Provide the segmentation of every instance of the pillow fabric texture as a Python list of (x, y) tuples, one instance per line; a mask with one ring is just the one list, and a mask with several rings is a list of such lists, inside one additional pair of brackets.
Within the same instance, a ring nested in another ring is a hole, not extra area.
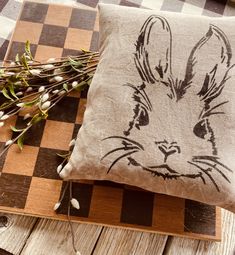
[(87, 105), (82, 126), (79, 131), (77, 140), (70, 159), (59, 175), (65, 180), (89, 179), (94, 180), (107, 180), (136, 186), (151, 191), (194, 200), (222, 207), (235, 212), (235, 56), (235, 17), (212, 18), (124, 7), (114, 5), (100, 4), (100, 61), (88, 93)]

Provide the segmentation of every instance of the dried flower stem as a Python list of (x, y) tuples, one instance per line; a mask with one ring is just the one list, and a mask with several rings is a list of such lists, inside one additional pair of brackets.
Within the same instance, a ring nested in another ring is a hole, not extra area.
[[(99, 58), (99, 53), (82, 51), (78, 56), (70, 56), (57, 59), (51, 59), (47, 62), (43, 63), (34, 60), (31, 53), (29, 42), (26, 42), (25, 51), (21, 56), (17, 55), (15, 61), (5, 61), (5, 66), (0, 67), (0, 90), (2, 95), (0, 96), (4, 98), (3, 104), (0, 105), (0, 111), (2, 115), (0, 118), (0, 129), (4, 124), (5, 120), (18, 114), (24, 109), (28, 109), (31, 114), (27, 113), (24, 117), (25, 123), (25, 127), (19, 129), (16, 127), (11, 127), (12, 131), (19, 134), (11, 142), (16, 142), (22, 150), (23, 142), (23, 137), (31, 127), (42, 120), (47, 118), (50, 113), (49, 111), (63, 98), (73, 91), (80, 91), (89, 86), (97, 66)], [(7, 151), (12, 144), (9, 142), (0, 154), (0, 157)]]

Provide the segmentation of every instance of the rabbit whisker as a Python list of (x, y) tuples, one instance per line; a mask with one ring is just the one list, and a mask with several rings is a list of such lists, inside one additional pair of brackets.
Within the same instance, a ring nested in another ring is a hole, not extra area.
[(103, 139), (102, 140), (102, 141), (110, 139), (120, 139), (124, 141), (124, 140), (129, 142), (134, 145), (135, 145), (140, 149), (144, 150), (144, 147), (139, 143), (131, 139), (121, 136), (111, 136), (107, 137)]
[(230, 183), (230, 181), (227, 177), (221, 170), (217, 168), (217, 164), (215, 162), (214, 165), (210, 163), (198, 160), (195, 160), (197, 161), (193, 161), (195, 162), (203, 164), (211, 167), (219, 173), (220, 173), (222, 177)]
[(123, 154), (114, 160), (112, 164), (110, 166), (107, 172), (108, 174), (112, 168), (117, 162), (123, 158), (124, 158), (139, 151), (140, 150), (136, 150)]
[(207, 175), (214, 185), (218, 192), (220, 192), (220, 190), (217, 184), (214, 179), (208, 172), (212, 170), (213, 169), (209, 168), (205, 169), (201, 167), (195, 163), (188, 161), (189, 164), (193, 165), (198, 168), (204, 173)]
[(122, 151), (120, 150), (126, 151), (136, 149), (140, 150), (139, 149), (137, 146), (131, 146), (133, 147), (124, 146), (126, 147), (122, 147), (116, 148), (110, 151), (104, 155), (101, 159), (101, 161), (109, 155), (117, 151)]
[(204, 160), (213, 162), (219, 165), (230, 172), (233, 172), (233, 170), (232, 170), (218, 160), (219, 158), (220, 157), (210, 156), (195, 156), (193, 157), (193, 161), (196, 160)]

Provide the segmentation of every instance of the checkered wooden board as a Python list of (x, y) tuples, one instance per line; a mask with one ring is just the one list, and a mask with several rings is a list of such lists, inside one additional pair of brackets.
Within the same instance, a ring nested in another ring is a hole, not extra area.
[[(68, 96), (51, 111), (47, 120), (41, 122), (31, 130), (25, 140), (25, 145), (22, 153), (20, 153), (15, 143), (0, 161), (0, 169), (2, 173), (0, 179), (0, 211), (65, 220), (67, 219), (68, 194), (66, 194), (61, 207), (57, 214), (53, 210), (54, 205), (59, 199), (65, 183), (59, 177), (56, 171), (57, 166), (61, 163), (61, 159), (55, 154), (66, 152), (69, 148), (70, 139), (75, 138), (81, 125), (86, 102), (86, 91)], [(73, 183), (73, 196), (79, 200), (81, 208), (79, 211), (71, 209), (72, 221), (92, 223), (170, 234), (201, 239), (220, 240), (221, 234), (220, 223), (220, 209), (215, 207), (192, 201), (164, 195), (151, 193), (137, 188), (105, 181), (81, 181)], [(8, 50), (8, 59), (14, 59), (16, 53), (23, 52), (25, 40), (30, 40), (33, 54), (37, 60), (45, 60), (49, 58), (76, 54), (78, 49), (83, 48), (97, 51), (98, 37), (98, 28), (97, 9), (81, 9), (56, 5), (51, 5), (29, 2), (25, 2)], [(20, 128), (23, 123), (23, 117), (19, 116), (9, 120), (7, 125), (1, 129), (0, 138), (0, 146), (3, 147), (5, 142), (11, 138), (12, 134), (9, 130), (9, 124)]]

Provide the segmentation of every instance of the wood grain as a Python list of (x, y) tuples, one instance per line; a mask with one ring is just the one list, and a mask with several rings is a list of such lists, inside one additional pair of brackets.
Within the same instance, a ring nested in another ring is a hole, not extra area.
[(235, 253), (235, 215), (232, 213), (225, 210), (222, 210), (223, 219), (222, 230), (223, 228), (222, 241), (221, 243), (215, 242), (206, 241), (206, 242), (199, 241), (199, 244), (197, 250), (196, 255), (221, 255), (219, 254), (226, 255), (234, 255)]
[(175, 237), (172, 238), (172, 240), (168, 246), (164, 255), (182, 255), (180, 254), (189, 255), (193, 255), (191, 254), (200, 255), (235, 255), (235, 215), (232, 213), (222, 209), (222, 242), (201, 241), (197, 240), (193, 240)]
[(149, 254), (147, 255), (158, 254), (162, 254), (167, 238), (167, 236), (156, 234), (138, 232), (129, 230), (125, 230), (112, 228), (105, 228), (102, 233), (100, 237), (96, 247), (93, 254), (96, 255), (114, 255), (112, 254), (119, 255), (117, 254), (124, 255), (134, 254), (136, 255)]
[(6, 226), (1, 225), (0, 228), (0, 249), (3, 249), (11, 253), (16, 254), (20, 254), (20, 252), (24, 246), (26, 241), (29, 236), (31, 232), (31, 230), (35, 224), (38, 218), (32, 217), (21, 216), (9, 214), (1, 214), (0, 216), (6, 216), (8, 220)]
[[(30, 237), (27, 241), (21, 255), (37, 255), (41, 254), (60, 255), (74, 254), (72, 247), (70, 227), (69, 229), (69, 223), (52, 220), (44, 219), (40, 219), (39, 223), (32, 233)], [(90, 255), (103, 227), (101, 226), (73, 223), (73, 227), (75, 235), (75, 243), (77, 248), (81, 253), (83, 255)]]

